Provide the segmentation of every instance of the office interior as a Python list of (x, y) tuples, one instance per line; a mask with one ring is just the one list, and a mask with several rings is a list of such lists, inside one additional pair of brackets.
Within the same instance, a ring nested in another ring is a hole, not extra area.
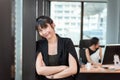
[[(35, 25), (35, 18), (41, 15), (45, 15), (50, 16), (51, 10), (51, 2), (74, 2), (82, 4), (85, 2), (88, 3), (105, 3), (107, 8), (106, 27), (105, 36), (105, 44), (120, 44), (120, 7), (120, 0), (0, 0), (0, 37), (1, 35), (0, 42), (0, 80), (11, 80), (12, 77), (15, 80), (35, 80), (35, 72), (34, 74), (35, 66), (34, 68), (35, 60), (35, 46), (36, 48), (35, 41), (39, 38), (33, 26)], [(83, 28), (84, 30), (84, 24), (81, 22), (79, 25), (78, 29), (80, 34), (78, 34), (79, 40), (84, 38), (83, 34), (84, 36)], [(83, 19), (83, 15), (80, 11), (81, 15), (80, 13), (81, 18), (78, 20), (82, 21)], [(118, 74), (113, 74), (115, 75), (110, 74), (109, 76), (118, 77)], [(80, 6), (77, 10), (83, 10)], [(76, 44), (75, 47), (78, 47), (79, 45), (80, 44)], [(14, 69), (15, 67), (14, 73), (12, 73), (12, 69)], [(103, 78), (102, 80), (106, 79), (107, 78)], [(100, 74), (103, 75), (104, 77), (104, 74)]]

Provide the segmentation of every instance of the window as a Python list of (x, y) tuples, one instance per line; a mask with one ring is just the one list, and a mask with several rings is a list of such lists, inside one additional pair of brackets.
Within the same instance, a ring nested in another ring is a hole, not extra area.
[(69, 25), (69, 22), (66, 22), (65, 25)]
[(76, 19), (75, 15), (74, 17), (71, 17), (71, 19)]
[(61, 14), (63, 12), (59, 10), (58, 10), (54, 12), (57, 14)]
[[(78, 45), (79, 44), (79, 40), (80, 40), (80, 12), (81, 12), (81, 9), (80, 9), (81, 7), (78, 8), (78, 7), (75, 7), (75, 6), (81, 6), (81, 3), (80, 2), (54, 2), (54, 1), (51, 2), (51, 6), (53, 6), (51, 7), (51, 15), (50, 14), (51, 17), (54, 21), (56, 25), (56, 28), (55, 29), (56, 29), (56, 33), (59, 34), (60, 36), (62, 36), (62, 37), (68, 37), (71, 38), (75, 45)], [(61, 10), (61, 7), (58, 8), (55, 7), (54, 6), (61, 5), (64, 6), (64, 9), (62, 9), (64, 13), (64, 15), (61, 15), (61, 14), (54, 14), (54, 11), (58, 11)], [(54, 16), (58, 16), (58, 18), (54, 18)], [(76, 21), (76, 19), (78, 19), (79, 18), (79, 20)], [(71, 6), (74, 6), (74, 7), (71, 7)], [(64, 18), (61, 18), (61, 17), (64, 17)], [(54, 7), (53, 9), (52, 7)], [(75, 26), (77, 24), (77, 26)], [(73, 5), (73, 4), (75, 4)]]
[(75, 3), (74, 5), (71, 5), (71, 7), (76, 7)]
[[(103, 3), (102, 1), (102, 3), (90, 2), (83, 2), (83, 8), (81, 8), (81, 2), (58, 2), (52, 1), (51, 4), (51, 10), (50, 14), (51, 17), (54, 21), (56, 25), (56, 33), (57, 33), (63, 37), (67, 37), (71, 38), (74, 43), (74, 45), (79, 45), (80, 38), (81, 39), (89, 39), (93, 37), (97, 37), (101, 40), (100, 41), (101, 46), (102, 44), (106, 44), (106, 25), (107, 19), (106, 21), (107, 15), (107, 3)], [(60, 14), (54, 14), (55, 12), (53, 11), (59, 11), (62, 10), (62, 15)], [(60, 5), (63, 6), (58, 8), (54, 6), (58, 6), (56, 5)], [(83, 18), (83, 21), (80, 20), (82, 20), (81, 14), (84, 13), (83, 16), (84, 14)], [(82, 9), (85, 11), (81, 12), (81, 10)], [(56, 15), (59, 18), (55, 18)], [(83, 24), (81, 27), (81, 21)], [(53, 7), (55, 8), (52, 8)]]
[(71, 12), (68, 11), (64, 11), (66, 14)]
[[(65, 7), (69, 7), (71, 5), (64, 5)], [(65, 4), (65, 3), (64, 2), (64, 4)]]
[(22, 57), (23, 47), (22, 42), (23, 44), (23, 38), (22, 40), (23, 35), (22, 30), (23, 30), (22, 25), (22, 11), (23, 13), (22, 4), (23, 6), (22, 2), (24, 1), (20, 0), (15, 0), (15, 6), (16, 4), (15, 9), (15, 16), (14, 14), (15, 20), (14, 19), (15, 23), (15, 80), (22, 80)]
[(58, 16), (57, 19), (62, 19), (62, 17), (60, 16)]
[(84, 23), (83, 28), (83, 39), (88, 39), (92, 37), (98, 37), (100, 40), (100, 44), (105, 44), (106, 42), (106, 38), (105, 34), (106, 36), (105, 30), (106, 32), (106, 25), (107, 11), (107, 4), (105, 3), (91, 3), (85, 2), (84, 5), (84, 14), (85, 12), (84, 17), (84, 21), (83, 25)]
[(67, 16), (65, 16), (64, 19), (68, 20), (70, 18)]
[(57, 8), (62, 8), (63, 6), (58, 4), (54, 6)]
[(75, 26), (75, 22), (73, 22), (72, 21), (71, 26)]

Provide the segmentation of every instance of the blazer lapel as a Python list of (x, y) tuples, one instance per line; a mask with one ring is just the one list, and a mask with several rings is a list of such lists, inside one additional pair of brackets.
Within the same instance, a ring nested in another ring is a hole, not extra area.
[(62, 61), (62, 52), (63, 54), (62, 49), (62, 44), (63, 44), (62, 40), (58, 35), (58, 42), (57, 49), (59, 61), (60, 64)]
[(48, 59), (49, 61), (48, 57), (49, 59), (48, 54), (48, 43), (47, 39), (44, 45), (43, 44), (44, 50), (43, 54), (44, 56), (44, 61), (47, 66), (49, 65)]

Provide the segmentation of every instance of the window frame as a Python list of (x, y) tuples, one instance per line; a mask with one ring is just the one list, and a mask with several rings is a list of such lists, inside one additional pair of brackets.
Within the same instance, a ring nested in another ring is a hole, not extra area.
[[(54, 0), (50, 0), (50, 6), (52, 1), (63, 2), (81, 2), (81, 15), (80, 22), (81, 20), (80, 29), (80, 35), (79, 33), (80, 37), (80, 40), (83, 40), (83, 30), (84, 24), (83, 26), (84, 22), (84, 4), (85, 2), (94, 3), (107, 3), (107, 0), (101, 0), (103, 1), (99, 0), (91, 1), (87, 0), (83, 1), (77, 0), (62, 0), (64, 1), (60, 0), (62, 1)], [(79, 43), (78, 45), (74, 45), (74, 47), (79, 47)], [(99, 45), (102, 47), (104, 47), (104, 45)], [(50, 10), (51, 10), (51, 9), (50, 8)]]

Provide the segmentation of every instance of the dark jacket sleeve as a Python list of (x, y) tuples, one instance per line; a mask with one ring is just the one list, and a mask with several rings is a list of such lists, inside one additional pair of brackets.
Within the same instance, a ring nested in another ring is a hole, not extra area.
[(36, 52), (35, 57), (37, 57), (38, 53), (42, 51), (42, 47), (41, 46), (42, 40), (38, 40), (37, 42), (36, 40)]
[(66, 50), (67, 48), (67, 53), (70, 53), (75, 59), (77, 63), (77, 73), (79, 73), (80, 68), (79, 64), (78, 60), (79, 62), (75, 48), (71, 39), (68, 38), (66, 45), (67, 45)]

